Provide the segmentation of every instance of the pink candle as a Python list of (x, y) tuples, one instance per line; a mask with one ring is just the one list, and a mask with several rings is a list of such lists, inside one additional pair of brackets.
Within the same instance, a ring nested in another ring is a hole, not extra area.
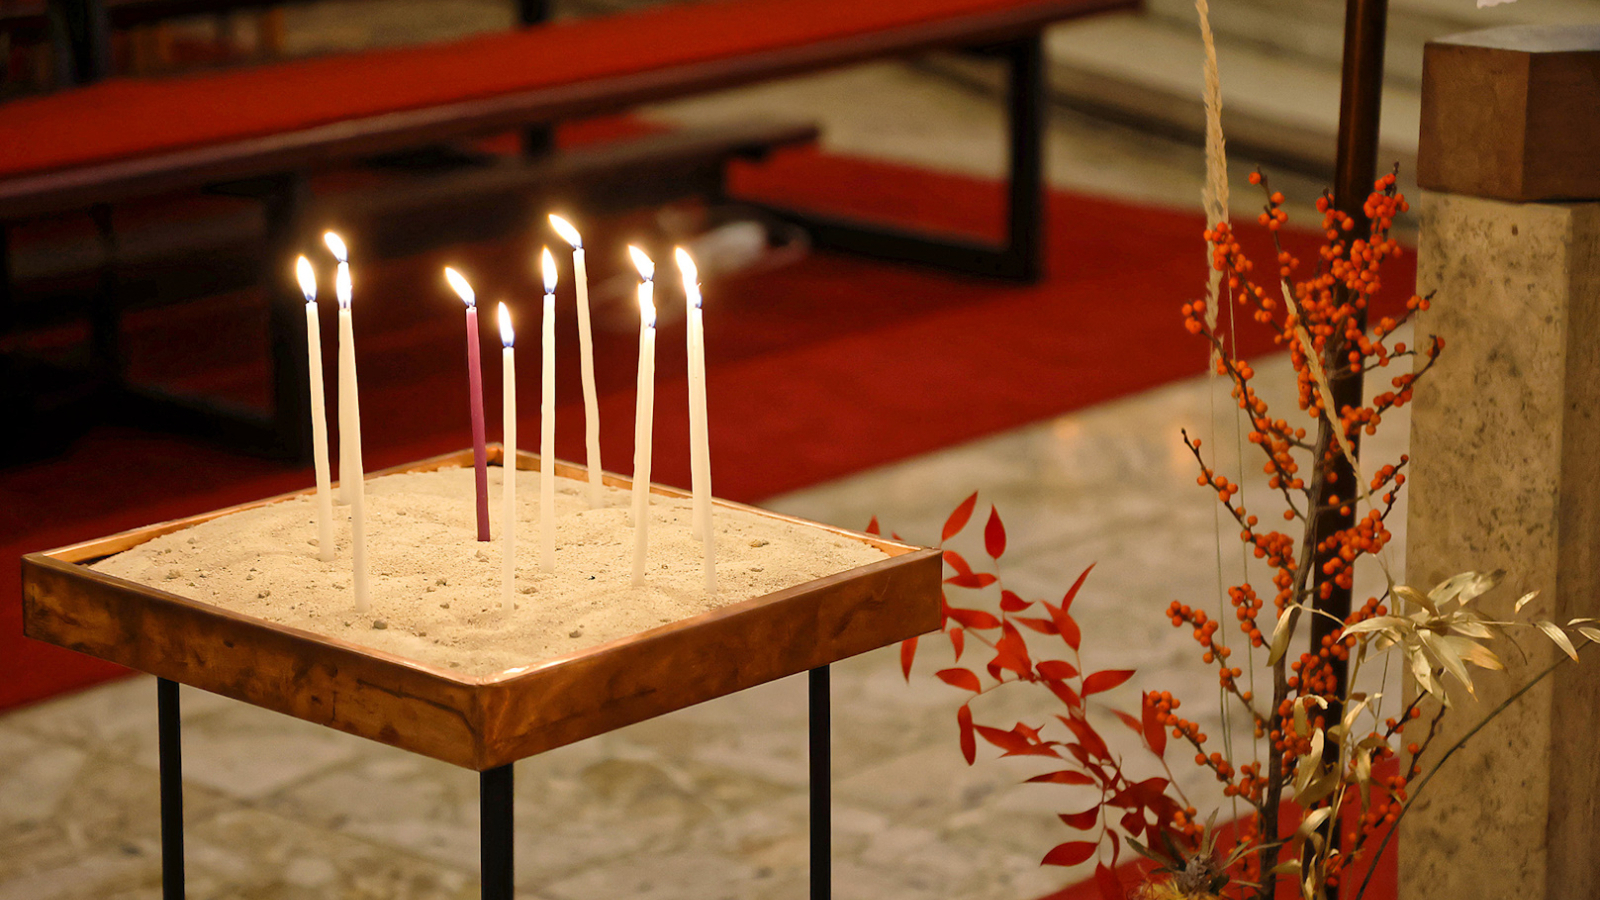
[(488, 542), (490, 538), (485, 417), (483, 408), (481, 362), (475, 293), (464, 277), (452, 268), (446, 267), (445, 272), (447, 280), (466, 305), (467, 345), (469, 376), (469, 397), (475, 469), (477, 535), (479, 541)]

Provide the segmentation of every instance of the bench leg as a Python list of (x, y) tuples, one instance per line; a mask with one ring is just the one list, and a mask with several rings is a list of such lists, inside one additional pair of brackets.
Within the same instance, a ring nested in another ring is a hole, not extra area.
[(181, 729), (178, 683), (158, 677), (158, 737), (162, 863), (162, 900), (183, 900), (185, 893)]
[(513, 794), (513, 763), (480, 772), (480, 848), (481, 900), (514, 900)]
[(1041, 35), (1033, 35), (1000, 48), (1008, 69), (1008, 205), (1005, 240), (1000, 246), (787, 209), (767, 208), (776, 216), (807, 229), (815, 246), (895, 262), (906, 262), (949, 271), (1027, 283), (1036, 282), (1043, 274), (1044, 222), (1043, 133), (1045, 120), (1044, 57)]
[(830, 668), (825, 665), (808, 671), (809, 713), (810, 866), (810, 900), (831, 900), (831, 717)]
[(81, 85), (101, 80), (110, 75), (111, 58), (109, 21), (103, 0), (48, 0), (47, 11), (52, 42), (56, 55), (56, 81), (58, 85)]
[[(555, 149), (554, 125), (537, 125), (526, 128), (521, 134), (523, 154), (529, 157), (538, 157), (546, 155)], [(522, 26), (534, 26), (547, 22), (551, 17), (550, 0), (517, 0), (518, 23)]]

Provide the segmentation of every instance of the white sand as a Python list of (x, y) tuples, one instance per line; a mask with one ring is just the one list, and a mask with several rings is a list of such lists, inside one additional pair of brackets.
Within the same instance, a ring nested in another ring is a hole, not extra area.
[(331, 636), (431, 665), (481, 676), (531, 664), (883, 559), (887, 554), (857, 541), (739, 511), (716, 511), (718, 595), (705, 596), (701, 544), (689, 533), (690, 502), (652, 495), (647, 585), (631, 587), (633, 537), (626, 492), (608, 488), (605, 507), (589, 510), (578, 481), (557, 479), (556, 573), (539, 572), (538, 472), (519, 472), (516, 605), (510, 613), (501, 612), (500, 467), (490, 467), (493, 541), (476, 542), (471, 468), (386, 476), (368, 482), (366, 498), (371, 579), (369, 613), (357, 615), (353, 605), (348, 507), (335, 506), (336, 558), (325, 563), (318, 559), (314, 500), (307, 496), (227, 516), (155, 539), (93, 565), (97, 570), (233, 611)]

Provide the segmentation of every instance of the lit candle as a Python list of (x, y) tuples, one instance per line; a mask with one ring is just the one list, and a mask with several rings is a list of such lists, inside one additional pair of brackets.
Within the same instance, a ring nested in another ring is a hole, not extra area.
[(687, 344), (692, 492), (693, 501), (691, 527), (703, 543), (703, 563), (707, 593), (714, 594), (716, 590), (714, 529), (712, 523), (711, 494), (711, 476), (708, 435), (702, 298), (697, 281), (697, 269), (691, 256), (681, 247), (675, 250), (676, 260), (682, 274), (686, 302), (688, 307)]
[(555, 486), (554, 467), (555, 385), (555, 293), (557, 278), (554, 260), (548, 248), (543, 248), (541, 261), (545, 291), (543, 307), (542, 333), (541, 426), (540, 450), (541, 565), (544, 572), (553, 573), (555, 566)]
[(633, 585), (643, 586), (647, 551), (652, 430), (656, 313), (653, 301), (653, 262), (641, 249), (630, 245), (628, 250), (640, 274), (638, 297), (641, 321), (636, 410), (635, 452), (632, 491), (632, 512), (635, 540), (634, 544)]
[[(362, 464), (359, 400), (353, 339), (353, 323), (351, 309), (352, 284), (348, 264), (342, 261), (337, 270), (336, 291), (339, 304), (340, 360), (340, 443), (351, 448), (347, 459), (350, 469), (341, 471), (341, 482), (349, 484), (352, 530), (352, 574), (355, 608), (358, 613), (368, 610), (368, 565), (366, 555), (366, 534), (364, 518), (364, 476)], [(349, 403), (342, 402), (348, 395)]]
[(487, 480), (487, 460), (478, 320), (473, 289), (463, 276), (453, 268), (446, 267), (444, 271), (447, 280), (466, 305), (467, 350), (469, 377), (469, 398), (475, 469), (477, 540), (486, 542), (490, 540)]
[(502, 477), (503, 482), (502, 537), (503, 571), (501, 609), (507, 611), (513, 609), (515, 573), (515, 548), (517, 447), (516, 392), (514, 345), (515, 337), (509, 310), (503, 302), (498, 305), (499, 330), (503, 345), (502, 356), (503, 382), (503, 444)]
[[(352, 489), (350, 473), (355, 469), (351, 461), (350, 446), (341, 433), (340, 447), (339, 484), (338, 502), (346, 504), (351, 503), (350, 493)], [(338, 420), (342, 429), (348, 405), (355, 402), (355, 398), (346, 396), (342, 388), (348, 379), (348, 374), (345, 369), (346, 363), (346, 356), (341, 345), (339, 356), (339, 381), (341, 388), (338, 398)], [(341, 237), (332, 231), (328, 231), (323, 235), (325, 244), (341, 266), (348, 264), (348, 249)], [(341, 332), (341, 341), (345, 340)], [(349, 356), (353, 361), (353, 353)]]
[(319, 557), (322, 561), (332, 561), (335, 551), (332, 533), (332, 501), (324, 389), (316, 279), (311, 263), (304, 255), (297, 259), (297, 277), (306, 301), (306, 318), (311, 418), (316, 489)]
[(572, 249), (580, 347), (580, 365), (585, 414), (586, 459), (589, 485), (589, 500), (591, 507), (599, 507), (603, 498), (598, 405), (594, 371), (593, 347), (585, 256), (580, 234), (570, 222), (558, 215), (550, 214), (549, 219), (552, 226)]

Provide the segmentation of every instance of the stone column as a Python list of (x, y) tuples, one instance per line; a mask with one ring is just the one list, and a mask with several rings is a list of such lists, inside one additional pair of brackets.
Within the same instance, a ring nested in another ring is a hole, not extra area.
[[(1447, 342), (1439, 362), (1416, 392), (1412, 416), (1408, 581), (1423, 589), (1458, 571), (1505, 568), (1509, 582), (1485, 605), (1488, 615), (1510, 617), (1512, 600), (1529, 589), (1542, 591), (1528, 611), (1563, 623), (1574, 616), (1600, 616), (1600, 28), (1504, 28), (1430, 42), (1426, 50), (1418, 169), (1422, 226), (1418, 265), (1419, 292), (1437, 291), (1432, 309), (1417, 322), (1416, 343), (1435, 333)], [(1600, 648), (1591, 648), (1520, 699), (1446, 763), (1402, 823), (1400, 842), (1402, 900), (1571, 900), (1600, 895)], [(1497, 648), (1510, 670), (1478, 678), (1480, 700), (1452, 710), (1425, 767), (1509, 694), (1556, 659), (1559, 653), (1541, 634), (1518, 632), (1516, 648)]]

